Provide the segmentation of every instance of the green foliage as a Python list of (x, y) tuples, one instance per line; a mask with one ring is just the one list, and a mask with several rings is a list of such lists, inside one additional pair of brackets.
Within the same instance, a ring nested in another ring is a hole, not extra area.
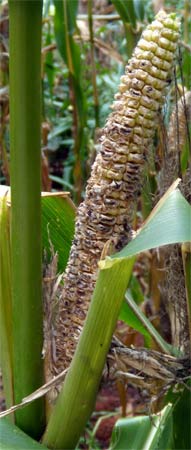
[(136, 16), (134, 6), (134, 1), (132, 0), (126, 0), (128, 1), (120, 0), (112, 0), (112, 2), (114, 5), (120, 16), (125, 23), (128, 22), (130, 22), (134, 28), (136, 25)]
[(177, 449), (181, 449), (190, 450), (190, 441), (191, 407), (191, 382), (189, 381), (184, 387), (180, 387), (179, 395), (174, 395), (174, 402), (175, 406), (173, 412), (173, 421), (174, 425), (173, 430), (173, 438), (174, 440), (172, 449), (176, 450)]
[(22, 450), (20, 449), (27, 450), (48, 450), (46, 447), (38, 443), (14, 425), (9, 423), (8, 420), (4, 418), (0, 420), (0, 442), (1, 450)]
[[(169, 191), (162, 197), (157, 206), (153, 210), (134, 240), (131, 241), (117, 256), (118, 258), (129, 257), (143, 251), (156, 247), (172, 244), (176, 242), (184, 242), (191, 241), (191, 230), (190, 226), (191, 216), (191, 208), (189, 204), (182, 195), (178, 189), (177, 190)], [(116, 258), (116, 255), (110, 258)], [(109, 257), (108, 262), (109, 264)]]
[(160, 449), (167, 450), (171, 448), (172, 442), (172, 405), (168, 404), (160, 413), (150, 416), (140, 416), (131, 418), (127, 418), (118, 420), (114, 428), (112, 436), (112, 440), (110, 450), (130, 450), (134, 449), (139, 450), (155, 450)]
[(55, 35), (58, 47), (65, 62), (68, 68), (69, 74), (69, 82), (71, 87), (72, 97), (73, 98), (72, 103), (74, 118), (74, 152), (75, 162), (74, 169), (76, 181), (75, 185), (77, 194), (77, 202), (79, 197), (82, 184), (82, 174), (81, 161), (84, 150), (84, 129), (86, 121), (86, 113), (84, 97), (81, 82), (81, 62), (80, 47), (76, 43), (73, 37), (74, 30), (76, 29), (76, 18), (78, 3), (76, 0), (72, 1), (68, 0), (63, 1), (59, 0), (54, 1), (55, 9), (55, 15), (54, 19), (55, 31)]
[(58, 254), (58, 272), (64, 272), (68, 258), (74, 232), (75, 208), (68, 196), (55, 196), (47, 195), (42, 197), (42, 237), (43, 251), (46, 252), (46, 256), (48, 256), (48, 260), (50, 260), (51, 252), (51, 245)]

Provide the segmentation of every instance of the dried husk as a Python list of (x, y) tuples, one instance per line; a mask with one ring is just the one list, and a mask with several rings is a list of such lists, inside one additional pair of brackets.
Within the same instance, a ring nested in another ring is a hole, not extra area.
[(188, 355), (184, 357), (179, 357), (179, 358), (162, 353), (154, 350), (143, 348), (134, 349), (125, 347), (120, 341), (115, 340), (109, 355), (108, 360), (110, 367), (110, 378), (119, 379), (122, 383), (126, 383), (138, 386), (147, 391), (149, 395), (149, 399), (153, 401), (164, 395), (169, 388), (178, 384), (184, 384), (189, 376), (190, 366), (190, 359)]
[[(180, 244), (177, 244), (172, 246), (168, 246), (160, 250), (160, 256), (163, 260), (163, 264), (165, 268), (165, 281), (161, 287), (162, 293), (162, 301), (168, 313), (170, 319), (172, 344), (186, 354), (190, 354), (189, 322), (187, 306), (184, 271)], [(189, 140), (188, 132), (191, 121), (191, 92), (189, 91), (181, 96), (171, 115), (168, 134), (167, 135), (167, 144), (166, 149), (167, 153), (165, 159), (161, 179), (160, 195), (162, 195), (177, 177), (179, 172), (180, 161), (180, 157), (187, 139)], [(189, 166), (182, 177), (182, 181), (180, 188), (187, 201), (191, 204), (191, 172)]]

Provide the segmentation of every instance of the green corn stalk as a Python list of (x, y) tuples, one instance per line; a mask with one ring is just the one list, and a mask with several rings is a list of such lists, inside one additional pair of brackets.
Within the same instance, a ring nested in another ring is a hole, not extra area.
[[(17, 404), (26, 396), (43, 384), (43, 365), (41, 356), (43, 340), (43, 330), (41, 288), (41, 209), (40, 195), (41, 191), (40, 158), (41, 94), (41, 23), (42, 1), (9, 0), (10, 20), (10, 130), (11, 152), (11, 200), (12, 204), (11, 223), (12, 277), (12, 308), (14, 399)], [(25, 411), (17, 411), (16, 416), (16, 424), (33, 437), (38, 438), (42, 433), (44, 422), (44, 405), (41, 399), (33, 404), (28, 406)]]

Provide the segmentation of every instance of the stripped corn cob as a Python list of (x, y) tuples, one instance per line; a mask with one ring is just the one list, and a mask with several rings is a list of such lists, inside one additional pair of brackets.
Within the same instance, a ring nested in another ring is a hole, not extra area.
[(97, 275), (97, 265), (106, 242), (111, 240), (114, 251), (119, 250), (126, 244), (130, 237), (131, 221), (133, 205), (140, 188), (141, 175), (148, 149), (151, 144), (155, 130), (158, 112), (163, 103), (170, 72), (172, 68), (177, 45), (179, 24), (174, 14), (168, 15), (164, 12), (160, 12), (152, 24), (146, 28), (126, 68), (125, 74), (121, 79), (119, 91), (115, 98), (113, 109), (103, 130), (101, 141), (101, 149), (93, 166), (91, 176), (87, 184), (85, 199), (78, 209), (74, 239), (65, 276), (65, 283), (60, 306), (56, 335), (56, 353), (57, 357), (54, 363), (55, 374), (69, 366), (84, 323)]

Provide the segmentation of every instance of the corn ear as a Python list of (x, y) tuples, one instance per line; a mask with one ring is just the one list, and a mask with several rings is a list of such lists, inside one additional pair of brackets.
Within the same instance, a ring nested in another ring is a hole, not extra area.
[(179, 22), (174, 14), (167, 15), (164, 11), (161, 11), (143, 33), (141, 38), (125, 70), (125, 75), (121, 77), (121, 82), (113, 106), (113, 111), (109, 116), (102, 133), (100, 153), (97, 155), (87, 187), (84, 202), (79, 206), (77, 215), (74, 239), (65, 276), (65, 283), (62, 297), (60, 304), (59, 319), (56, 332), (56, 349), (57, 359), (54, 363), (55, 374), (69, 366), (84, 323), (97, 275), (97, 265), (105, 245), (109, 240), (112, 244), (114, 252), (120, 250), (129, 240), (131, 227), (132, 213), (137, 196), (140, 190), (142, 172), (149, 147), (151, 146), (156, 127), (158, 113), (164, 101), (170, 73), (173, 67), (178, 38)]

